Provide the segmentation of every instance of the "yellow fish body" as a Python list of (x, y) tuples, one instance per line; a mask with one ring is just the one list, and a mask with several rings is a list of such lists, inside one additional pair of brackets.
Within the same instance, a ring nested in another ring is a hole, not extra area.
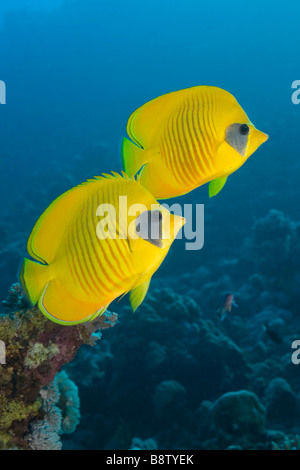
[(161, 96), (143, 105), (132, 114), (127, 123), (127, 132), (132, 142), (128, 138), (123, 138), (122, 151), (123, 170), (129, 175), (134, 175), (143, 167), (141, 175), (141, 182), (156, 198), (161, 199), (182, 195), (210, 181), (209, 195), (213, 196), (221, 190), (225, 183), (228, 176), (242, 166), (248, 157), (264, 142), (268, 139), (267, 135), (256, 129), (234, 97), (228, 92), (220, 88), (209, 86), (197, 86)]
[[(114, 173), (91, 180), (67, 192), (54, 201), (38, 220), (29, 238), (27, 247), (29, 253), (36, 261), (24, 259), (20, 274), (20, 279), (25, 292), (33, 305), (37, 303), (41, 311), (50, 319), (60, 324), (74, 324), (90, 320), (103, 313), (112, 301), (125, 293), (130, 292), (130, 301), (134, 311), (141, 303), (147, 292), (151, 277), (161, 264), (178, 232), (184, 223), (184, 218), (174, 215), (158, 204), (154, 197), (137, 180)], [(155, 239), (148, 238), (142, 230), (143, 220), (154, 213), (158, 214), (157, 223), (160, 229)], [(127, 209), (136, 203), (143, 204), (140, 215), (128, 213)], [(122, 204), (125, 196), (127, 200), (127, 205)], [(153, 204), (159, 207), (152, 212)]]

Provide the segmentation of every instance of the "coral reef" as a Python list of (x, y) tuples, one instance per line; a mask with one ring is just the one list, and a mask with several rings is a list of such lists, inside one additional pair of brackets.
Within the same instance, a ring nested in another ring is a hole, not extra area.
[(9, 312), (16, 310), (16, 311), (20, 309), (28, 307), (28, 303), (26, 298), (19, 283), (14, 283), (10, 288), (8, 294), (7, 299), (1, 302), (5, 310)]
[(154, 394), (154, 406), (155, 414), (159, 417), (167, 414), (168, 409), (172, 408), (170, 409), (173, 413), (177, 408), (178, 397), (180, 399), (186, 393), (186, 389), (182, 385), (176, 381), (172, 380), (166, 380), (157, 385)]
[(64, 372), (57, 374), (64, 365), (73, 359), (82, 344), (93, 345), (100, 337), (99, 331), (113, 326), (116, 321), (116, 314), (108, 313), (87, 324), (72, 326), (62, 326), (54, 323), (45, 318), (36, 307), (0, 316), (0, 339), (4, 342), (6, 350), (6, 363), (0, 365), (0, 449), (13, 448), (25, 449), (32, 448), (60, 448), (58, 433), (64, 432), (73, 432), (79, 420), (79, 402), (76, 386), (69, 380)]
[(60, 439), (60, 435), (65, 434), (70, 434), (74, 432), (80, 420), (80, 405), (78, 389), (72, 380), (71, 381), (65, 371), (62, 371), (57, 374), (51, 384), (40, 391), (40, 395), (42, 399), (42, 409), (44, 412), (43, 420), (37, 421), (30, 424), (30, 433), (26, 437), (31, 449), (36, 450), (61, 450), (62, 445)]
[(74, 382), (70, 379), (65, 371), (59, 372), (56, 377), (56, 381), (60, 395), (58, 405), (62, 412), (61, 434), (72, 434), (75, 430), (80, 420), (80, 403), (78, 391), (78, 388)]
[[(235, 258), (215, 259), (191, 272), (153, 280), (150, 292), (135, 316), (121, 303), (119, 328), (112, 337), (101, 342), (101, 351), (92, 357), (86, 348), (67, 368), (69, 374), (79, 387), (82, 406), (81, 432), (73, 434), (69, 441), (75, 447), (99, 449), (107, 447), (128, 449), (135, 435), (144, 440), (151, 435), (159, 449), (233, 449), (273, 449), (273, 441), (282, 449), (289, 437), (299, 434), (300, 398), (297, 366), (291, 362), (291, 344), (294, 339), (299, 339), (300, 321), (298, 310), (299, 293), (295, 293), (299, 271), (300, 247), (298, 233), (300, 225), (281, 212), (272, 211), (265, 216), (255, 221), (247, 239), (241, 242), (240, 254), (235, 251)], [(225, 292), (234, 292), (238, 306), (221, 322), (216, 310)], [(278, 344), (265, 331), (266, 324), (282, 338)], [(227, 420), (221, 421), (223, 405), (225, 405)], [(98, 401), (99, 392), (104, 398), (105, 407)], [(285, 276), (286, 263), (290, 272)], [(95, 429), (97, 440), (90, 430)], [(80, 372), (84, 368), (86, 376)]]
[[(198, 305), (190, 297), (179, 295), (169, 288), (152, 290), (138, 311), (133, 315), (127, 306), (120, 308), (118, 327), (109, 341), (105, 338), (99, 346), (95, 346), (98, 354), (91, 356), (86, 348), (66, 369), (69, 375), (79, 387), (82, 406), (81, 433), (72, 435), (73, 449), (86, 445), (85, 432), (88, 437), (88, 448), (96, 449), (107, 448), (128, 449), (135, 435), (145, 440), (150, 434), (161, 448), (188, 448), (194, 442), (195, 448), (199, 448), (198, 419), (197, 410), (202, 400), (212, 399), (216, 400), (221, 394), (246, 387), (251, 370), (241, 350), (209, 320), (205, 319)], [(101, 374), (93, 367), (96, 357), (96, 364), (101, 364)], [(88, 382), (82, 374), (83, 367), (88, 373)], [(186, 427), (187, 423), (193, 435), (187, 435)], [(68, 443), (67, 437), (63, 437), (63, 442)], [(93, 434), (90, 429), (98, 429)]]
[[(34, 310), (5, 314), (0, 321), (0, 340), (2, 336), (1, 324), (5, 321), (7, 333), (14, 332), (6, 341), (18, 349), (14, 354), (20, 358), (21, 370), (16, 365), (16, 381), (9, 373), (9, 357), (2, 369), (0, 400), (7, 410), (0, 415), (1, 428), (0, 437), (2, 447), (84, 449), (291, 449), (298, 448), (300, 405), (298, 370), (291, 360), (291, 342), (299, 337), (300, 330), (298, 281), (299, 277), (300, 244), (298, 239), (299, 225), (280, 211), (273, 211), (255, 221), (247, 239), (241, 242), (240, 254), (234, 251), (234, 258), (214, 258), (193, 271), (170, 277), (154, 279), (146, 299), (134, 316), (124, 301), (118, 303), (119, 323), (113, 335), (105, 335), (98, 344), (93, 322), (82, 326), (78, 333), (76, 327), (62, 327), (52, 324), (45, 326), (49, 322)], [(238, 305), (221, 322), (216, 310), (225, 292), (233, 292)], [(19, 308), (15, 303), (16, 294), (12, 291), (6, 305), (13, 311)], [(280, 343), (266, 333), (265, 324), (281, 337)], [(45, 410), (45, 398), (56, 390), (55, 399)], [(72, 348), (86, 342), (95, 344), (93, 349), (83, 345), (77, 355)], [(80, 396), (80, 425), (75, 428), (79, 418), (79, 403), (76, 399), (76, 385)], [(82, 334), (86, 340), (74, 340), (74, 334)], [(56, 374), (63, 364), (65, 369), (61, 376)], [(26, 393), (21, 396), (20, 382)], [(75, 431), (68, 435), (68, 429)]]
[(272, 449), (275, 450), (300, 450), (300, 438), (298, 435), (294, 437), (288, 436), (284, 436), (282, 442), (279, 444), (275, 442), (272, 442)]
[(291, 423), (297, 418), (297, 397), (286, 380), (278, 377), (272, 380), (269, 384), (265, 392), (265, 400), (268, 419), (274, 425), (278, 421), (282, 425), (283, 419)]
[(250, 434), (255, 435), (259, 434), (265, 429), (266, 413), (264, 406), (260, 402), (257, 396), (253, 393), (245, 390), (234, 392), (230, 392), (223, 395), (214, 403), (211, 409), (213, 424), (218, 431), (222, 431), (228, 434), (242, 434), (246, 436)]
[(157, 444), (155, 440), (150, 438), (145, 440), (143, 440), (139, 438), (133, 438), (129, 450), (157, 450)]

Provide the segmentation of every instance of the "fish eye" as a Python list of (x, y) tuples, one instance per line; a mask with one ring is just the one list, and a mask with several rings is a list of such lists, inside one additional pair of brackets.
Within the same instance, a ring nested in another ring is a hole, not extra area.
[(239, 129), (240, 134), (243, 135), (247, 135), (249, 133), (250, 129), (248, 125), (246, 124), (242, 124)]
[(226, 128), (226, 139), (225, 137), (226, 142), (238, 152), (241, 156), (245, 157), (247, 147), (250, 129), (248, 125), (246, 124), (234, 123)]

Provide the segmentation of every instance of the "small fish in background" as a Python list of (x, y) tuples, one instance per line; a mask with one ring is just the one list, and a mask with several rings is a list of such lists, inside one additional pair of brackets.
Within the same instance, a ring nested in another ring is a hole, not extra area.
[(226, 317), (226, 315), (232, 311), (232, 307), (238, 307), (234, 299), (234, 295), (231, 293), (227, 293), (225, 296), (224, 301), (220, 307), (218, 308), (217, 309), (217, 313), (219, 314), (221, 323)]
[[(25, 258), (21, 267), (20, 278), (24, 292), (32, 305), (38, 305), (42, 313), (54, 322), (62, 324), (75, 324), (92, 320), (106, 311), (111, 302), (124, 294), (128, 293), (133, 312), (142, 303), (147, 293), (152, 275), (157, 270), (167, 254), (178, 232), (185, 222), (185, 218), (172, 214), (159, 204), (148, 190), (141, 185), (139, 180), (114, 173), (89, 180), (58, 197), (39, 218), (28, 240), (27, 249), (33, 260)], [(98, 209), (109, 203), (106, 219), (109, 223), (107, 232), (99, 221)], [(129, 208), (138, 203), (144, 206), (139, 216), (128, 214)], [(120, 201), (121, 196), (126, 196), (127, 203), (124, 208)], [(152, 226), (149, 235), (149, 218)]]
[(263, 329), (268, 336), (274, 343), (279, 344), (283, 342), (282, 334), (281, 336), (275, 329), (270, 326), (268, 322), (263, 325)]
[(251, 155), (268, 139), (268, 135), (256, 129), (233, 95), (221, 88), (210, 86), (197, 86), (163, 95), (146, 103), (135, 111), (130, 117), (127, 124), (127, 133), (130, 139), (124, 137), (122, 145), (122, 161), (124, 171), (130, 176), (135, 175), (142, 167), (141, 182), (157, 199), (164, 199), (183, 195), (200, 186), (209, 182), (209, 197), (214, 196), (219, 193), (225, 184), (228, 176), (240, 168)]

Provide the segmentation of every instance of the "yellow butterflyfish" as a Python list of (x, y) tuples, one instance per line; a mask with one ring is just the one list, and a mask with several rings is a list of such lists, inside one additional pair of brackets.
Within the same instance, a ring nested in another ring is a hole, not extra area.
[(70, 190), (55, 200), (42, 215), (37, 222), (28, 240), (27, 248), (30, 255), (35, 260), (24, 259), (20, 273), (20, 279), (24, 290), (32, 305), (38, 304), (40, 310), (50, 319), (60, 324), (75, 324), (93, 319), (104, 312), (112, 301), (123, 294), (130, 292), (130, 302), (134, 311), (142, 303), (148, 290), (151, 278), (162, 262), (178, 232), (185, 222), (184, 218), (171, 213), (157, 202), (150, 192), (140, 184), (139, 178), (129, 178), (124, 172), (123, 176), (114, 173), (90, 180)]
[(131, 140), (124, 137), (122, 147), (122, 159), (124, 171), (129, 175), (135, 175), (142, 167), (141, 182), (157, 199), (164, 199), (186, 194), (197, 187), (209, 182), (209, 195), (214, 196), (223, 188), (229, 175), (238, 169), (257, 148), (268, 139), (267, 135), (256, 129), (234, 97), (228, 92), (220, 88), (209, 86), (198, 86), (166, 94), (155, 99), (138, 108), (130, 117), (127, 124), (127, 133)]

